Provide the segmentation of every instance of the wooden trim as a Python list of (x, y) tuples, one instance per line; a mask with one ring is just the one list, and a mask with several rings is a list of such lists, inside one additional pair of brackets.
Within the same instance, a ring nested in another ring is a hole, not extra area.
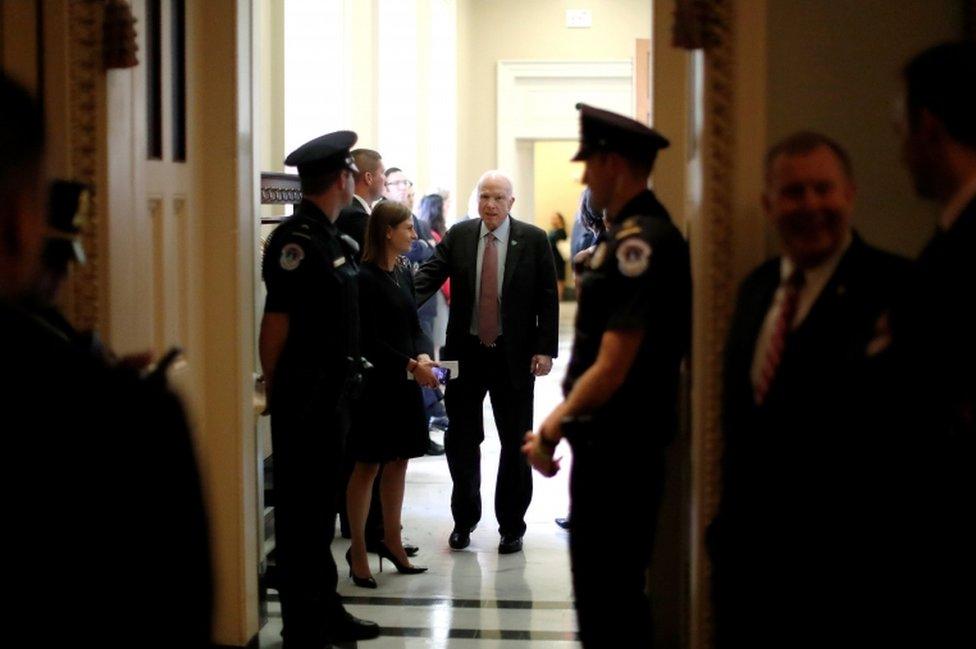
[(713, 19), (705, 60), (705, 93), (703, 153), (704, 205), (697, 231), (695, 287), (695, 314), (697, 323), (694, 340), (693, 399), (696, 474), (695, 523), (695, 606), (693, 647), (709, 647), (712, 643), (712, 616), (710, 598), (710, 564), (703, 545), (704, 531), (716, 512), (720, 493), (722, 362), (724, 345), (733, 308), (735, 291), (733, 246), (736, 129), (735, 118), (735, 0), (715, 0), (709, 3)]
[(103, 281), (104, 277), (103, 236), (105, 205), (100, 192), (106, 187), (100, 155), (104, 153), (104, 111), (105, 81), (102, 66), (102, 23), (104, 4), (96, 0), (69, 0), (68, 50), (69, 54), (68, 87), (70, 132), (69, 153), (71, 177), (92, 187), (90, 207), (91, 218), (81, 229), (88, 262), (77, 268), (73, 281), (70, 319), (80, 330), (97, 330), (103, 322)]
[(636, 45), (634, 75), (635, 83), (635, 119), (646, 124), (652, 124), (651, 101), (650, 93), (651, 65), (650, 59), (651, 39), (636, 39)]

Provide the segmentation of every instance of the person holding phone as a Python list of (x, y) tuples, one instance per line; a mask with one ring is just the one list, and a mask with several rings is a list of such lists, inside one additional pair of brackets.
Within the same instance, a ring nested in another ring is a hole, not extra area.
[(365, 537), (365, 526), (373, 483), (382, 464), (383, 469), (380, 484), (384, 537), (379, 546), (380, 568), (384, 558), (393, 562), (399, 572), (412, 575), (427, 570), (410, 564), (401, 539), (401, 512), (408, 459), (426, 454), (428, 441), (427, 419), (421, 392), (421, 387), (436, 387), (439, 382), (431, 355), (431, 341), (420, 329), (411, 270), (403, 256), (417, 237), (410, 210), (400, 203), (385, 200), (375, 208), (367, 221), (362, 264), (359, 272), (360, 294), (360, 322), (363, 354), (373, 365), (362, 395), (353, 411), (349, 450), (355, 464), (347, 489), (347, 506), (352, 542), (346, 557), (354, 583), (360, 587), (377, 588), (368, 564)]

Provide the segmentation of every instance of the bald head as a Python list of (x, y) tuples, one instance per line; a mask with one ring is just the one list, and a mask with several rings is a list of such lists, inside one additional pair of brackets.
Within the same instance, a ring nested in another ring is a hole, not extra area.
[(509, 177), (495, 169), (484, 173), (478, 181), (478, 209), (479, 215), (487, 228), (492, 231), (502, 224), (507, 217), (514, 202), (513, 185)]

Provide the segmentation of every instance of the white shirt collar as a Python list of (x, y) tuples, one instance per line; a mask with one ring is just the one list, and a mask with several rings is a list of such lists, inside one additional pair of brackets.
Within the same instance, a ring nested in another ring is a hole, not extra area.
[[(509, 239), (511, 215), (506, 215), (505, 220), (492, 232), (499, 243), (506, 245)], [(482, 239), (490, 232), (482, 219), (479, 239)]]
[(976, 199), (976, 174), (968, 182), (964, 182), (952, 198), (946, 205), (941, 215), (939, 223), (942, 230), (946, 231), (950, 229), (964, 209), (972, 200)]
[(371, 207), (369, 203), (362, 197), (357, 194), (354, 194), (354, 199), (358, 200), (361, 205), (363, 206), (367, 213), (367, 214), (371, 214)]

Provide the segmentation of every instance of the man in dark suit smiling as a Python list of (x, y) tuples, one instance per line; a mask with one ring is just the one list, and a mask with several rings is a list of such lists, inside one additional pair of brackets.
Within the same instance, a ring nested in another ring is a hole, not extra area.
[(889, 308), (907, 278), (908, 261), (869, 246), (852, 230), (855, 190), (851, 163), (845, 149), (824, 135), (802, 131), (773, 146), (767, 157), (763, 207), (781, 242), (783, 255), (760, 266), (742, 284), (727, 344), (724, 374), (723, 431), (724, 435), (723, 484), (720, 510), (707, 535), (713, 563), (717, 647), (781, 647), (787, 634), (799, 634), (811, 643), (833, 644), (841, 633), (847, 639), (866, 617), (864, 607), (874, 604), (868, 559), (878, 547), (876, 520), (880, 481), (869, 478), (888, 444), (870, 413), (870, 353), (879, 317)]
[(480, 444), (484, 437), (482, 408), (485, 395), (489, 394), (502, 447), (496, 486), (495, 507), (501, 538), (499, 553), (520, 552), (525, 528), (524, 516), (532, 496), (532, 475), (520, 452), (523, 435), (532, 428), (534, 378), (548, 374), (557, 351), (558, 309), (554, 260), (544, 230), (511, 217), (510, 211), (514, 201), (512, 182), (500, 172), (485, 172), (478, 184), (479, 219), (464, 220), (452, 227), (416, 276), (415, 284), (420, 304), (430, 298), (448, 278), (453, 291), (443, 359), (459, 360), (459, 376), (446, 387), (446, 406), (451, 424), (444, 441), (453, 482), (452, 507), (455, 527), (448, 542), (453, 549), (463, 549), (470, 543), (470, 534), (481, 518), (480, 473)]

